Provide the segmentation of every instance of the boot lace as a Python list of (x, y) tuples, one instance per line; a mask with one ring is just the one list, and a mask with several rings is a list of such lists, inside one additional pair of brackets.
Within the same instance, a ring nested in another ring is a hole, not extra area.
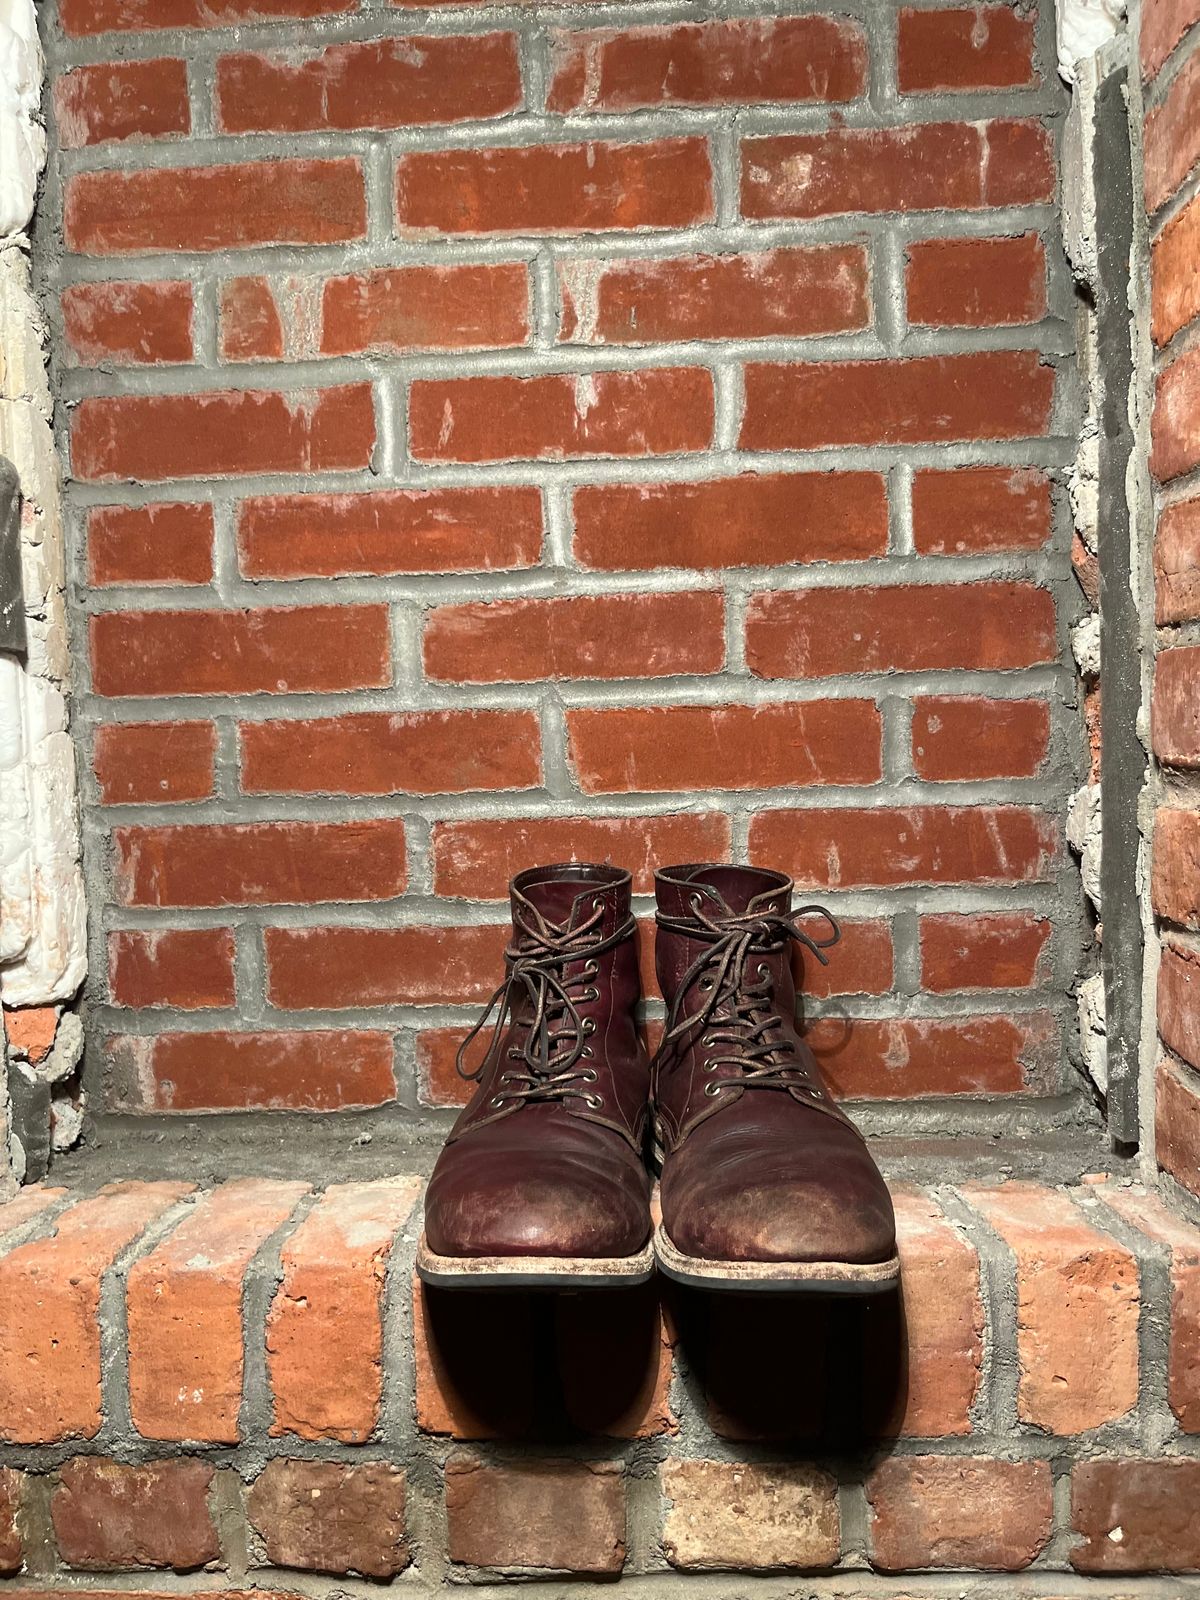
[[(591, 915), (576, 927), (566, 928), (546, 920), (534, 907), (527, 907), (534, 921), (528, 920), (523, 907), (514, 914), (516, 937), (505, 953), (506, 975), (456, 1054), (458, 1075), (469, 1081), (480, 1081), (511, 1016), (525, 1029), (524, 1043), (507, 1048), (506, 1059), (521, 1064), (502, 1071), (490, 1104), (497, 1109), (512, 1102), (561, 1101), (574, 1096), (596, 1110), (604, 1098), (587, 1087), (598, 1080), (587, 1041), (596, 1024), (581, 1014), (579, 1005), (600, 997), (594, 982), (599, 973), (598, 956), (634, 932), (632, 915), (611, 937), (601, 933), (605, 904), (596, 898)], [(466, 1069), (467, 1054), (495, 1009), (496, 1017), (484, 1056), (477, 1069)], [(566, 977), (563, 968), (586, 958), (579, 971)]]
[[(695, 922), (657, 914), (658, 926), (696, 938), (698, 922), (710, 944), (682, 975), (668, 1018), (663, 1045), (702, 1033), (707, 1045), (730, 1046), (730, 1053), (709, 1056), (706, 1069), (710, 1074), (722, 1065), (738, 1069), (706, 1084), (704, 1094), (714, 1097), (727, 1087), (806, 1088), (814, 1098), (824, 1098), (824, 1091), (809, 1083), (794, 1040), (784, 1029), (782, 1017), (774, 1003), (774, 981), (767, 963), (759, 962), (752, 981), (748, 972), (753, 955), (776, 954), (794, 940), (805, 948), (823, 965), (829, 964), (825, 952), (840, 939), (840, 927), (830, 911), (814, 903), (787, 912), (772, 910), (708, 916), (697, 894), (690, 901)], [(812, 916), (823, 918), (830, 930), (828, 938), (816, 939), (799, 924)], [(684, 1013), (685, 1000), (694, 983), (705, 996), (700, 1006), (692, 1013)]]

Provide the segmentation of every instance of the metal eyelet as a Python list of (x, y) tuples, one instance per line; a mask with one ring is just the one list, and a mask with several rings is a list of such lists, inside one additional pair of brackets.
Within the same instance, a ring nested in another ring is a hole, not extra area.
[(698, 985), (699, 989), (705, 992), (711, 991), (714, 987), (714, 980), (710, 978), (700, 980)]
[(505, 1097), (499, 1096), (493, 1096), (490, 1101), (490, 1105), (494, 1108), (497, 1108), (501, 1106), (505, 1103)]
[(694, 893), (689, 896), (689, 903), (693, 912), (697, 913), (700, 911), (702, 902), (699, 894)]
[(594, 910), (601, 910), (605, 909), (605, 902), (603, 898), (597, 896), (592, 899), (592, 906)]
[(598, 1094), (586, 1094), (583, 1098), (590, 1109), (596, 1110), (603, 1106), (603, 1097)]
[(766, 978), (770, 976), (770, 969), (766, 963), (760, 962), (757, 966), (756, 973), (759, 978)]
[(596, 1026), (594, 1018), (585, 1018), (582, 1022), (582, 1030), (585, 1035), (590, 1035), (594, 1033)]
[(720, 1092), (723, 1085), (716, 1083), (708, 1083), (704, 1089), (704, 1094), (708, 1097), (713, 1097)]
[(582, 1057), (590, 1059), (594, 1057), (594, 1052), (592, 1046), (588, 1045), (582, 1049), (581, 1054)]
[(585, 1082), (594, 1082), (598, 1081), (598, 1073), (594, 1068), (584, 1069), (581, 1075)]
[(589, 987), (583, 991), (581, 997), (584, 1002), (595, 1001), (600, 998), (599, 991), (596, 987)]

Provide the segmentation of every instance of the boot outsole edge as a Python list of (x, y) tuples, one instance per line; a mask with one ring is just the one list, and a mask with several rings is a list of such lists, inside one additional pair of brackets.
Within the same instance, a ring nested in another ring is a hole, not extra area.
[(688, 1255), (677, 1249), (661, 1224), (654, 1235), (654, 1250), (659, 1269), (670, 1279), (687, 1286), (707, 1290), (848, 1295), (879, 1293), (892, 1289), (899, 1283), (900, 1265), (898, 1255), (882, 1262), (866, 1263), (835, 1262), (741, 1261), (712, 1260)]
[(455, 1289), (503, 1289), (548, 1288), (566, 1291), (630, 1287), (645, 1283), (654, 1275), (655, 1259), (653, 1242), (632, 1256), (615, 1258), (521, 1256), (457, 1257), (441, 1255), (431, 1250), (422, 1232), (415, 1264), (421, 1280), (431, 1287)]

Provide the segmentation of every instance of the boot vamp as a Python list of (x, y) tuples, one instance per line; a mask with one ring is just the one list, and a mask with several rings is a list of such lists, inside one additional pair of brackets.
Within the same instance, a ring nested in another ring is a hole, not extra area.
[(427, 1242), (435, 1253), (452, 1256), (624, 1257), (641, 1250), (649, 1238), (649, 1178), (637, 1153), (619, 1133), (576, 1116), (555, 1105), (530, 1105), (450, 1142), (440, 1154), (426, 1194), (425, 1225)]
[(887, 1186), (861, 1138), (851, 1126), (799, 1104), (783, 1091), (752, 1089), (699, 1124), (665, 1160), (661, 1193), (665, 1229), (679, 1251), (709, 1260), (878, 1262), (890, 1259), (895, 1249), (895, 1219)]

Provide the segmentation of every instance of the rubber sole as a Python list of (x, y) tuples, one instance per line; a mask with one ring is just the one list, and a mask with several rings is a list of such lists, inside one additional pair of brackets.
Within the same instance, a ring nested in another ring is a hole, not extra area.
[(564, 1258), (529, 1256), (467, 1257), (444, 1256), (431, 1251), (422, 1232), (415, 1261), (420, 1279), (432, 1287), (467, 1290), (548, 1288), (569, 1292), (587, 1289), (609, 1289), (634, 1286), (648, 1282), (655, 1270), (654, 1244), (648, 1243), (639, 1254), (618, 1258)]
[(670, 1279), (693, 1288), (744, 1292), (815, 1293), (830, 1295), (862, 1295), (887, 1291), (899, 1283), (899, 1257), (880, 1263), (812, 1262), (754, 1262), (711, 1260), (688, 1255), (677, 1249), (661, 1224), (654, 1235), (654, 1250), (659, 1269)]

